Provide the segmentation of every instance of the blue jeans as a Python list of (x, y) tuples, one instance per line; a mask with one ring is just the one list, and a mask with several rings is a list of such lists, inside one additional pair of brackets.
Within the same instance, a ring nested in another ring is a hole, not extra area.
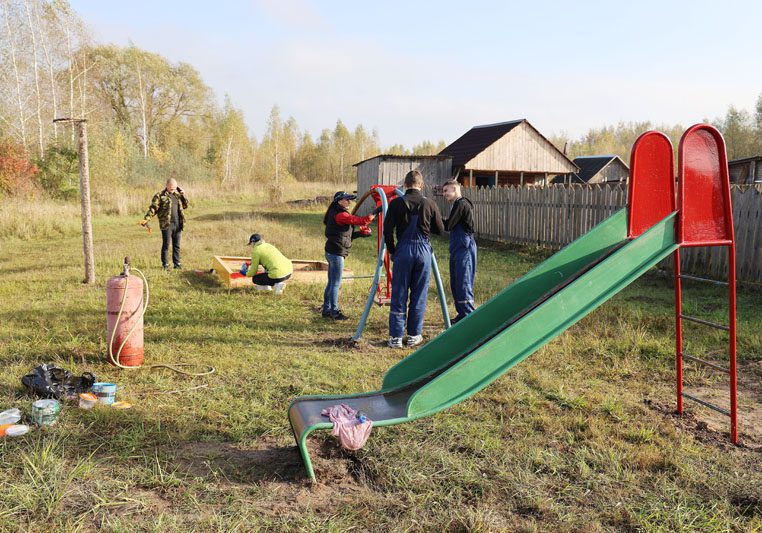
[(180, 242), (182, 229), (173, 223), (166, 228), (161, 230), (162, 238), (161, 259), (163, 267), (169, 267), (169, 260), (168, 255), (170, 244), (172, 245), (172, 260), (175, 267), (181, 267), (180, 252)]
[(328, 282), (324, 292), (324, 300), (321, 313), (326, 314), (334, 315), (339, 312), (338, 299), (340, 286), (341, 284), (345, 259), (342, 255), (336, 255), (326, 252), (325, 257), (328, 263)]

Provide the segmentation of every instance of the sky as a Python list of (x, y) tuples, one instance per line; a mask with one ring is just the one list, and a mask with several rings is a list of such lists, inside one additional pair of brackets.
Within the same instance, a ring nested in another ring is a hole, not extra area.
[(526, 118), (545, 135), (565, 134), (577, 139), (590, 128), (630, 121), (688, 125), (724, 115), (730, 105), (752, 112), (762, 89), (760, 22), (762, 18), (762, 2), (733, 0), (587, 1), (409, 1), (357, 2), (330, 0), (183, 0), (71, 0), (71, 5), (90, 28), (97, 42), (136, 46), (194, 66), (221, 102), (226, 94), (244, 114), (251, 133), (261, 139), (272, 105), (278, 105), (284, 117), (291, 116), (316, 138), (324, 127), (332, 129), (340, 118), (351, 130), (358, 124), (378, 130), (383, 146), (400, 143), (410, 146), (424, 140), (451, 142), (474, 125)]

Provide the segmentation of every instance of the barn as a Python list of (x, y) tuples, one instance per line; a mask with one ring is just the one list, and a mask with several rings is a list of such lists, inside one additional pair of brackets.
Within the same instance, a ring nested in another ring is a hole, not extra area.
[[(446, 155), (430, 155), (426, 156), (416, 155), (410, 156), (385, 154), (376, 156), (353, 164), (357, 169), (357, 194), (362, 195), (369, 190), (372, 185), (376, 184), (401, 186), (405, 176), (410, 170), (418, 170), (423, 174), (426, 185), (441, 185), (452, 176), (451, 166), (452, 158)], [(357, 212), (362, 215), (367, 214), (370, 210), (367, 203)]]
[(574, 159), (574, 164), (578, 166), (580, 170), (576, 173), (568, 176), (558, 176), (551, 182), (555, 184), (572, 183), (603, 184), (609, 184), (626, 183), (629, 176), (629, 168), (623, 160), (616, 155), (595, 155), (591, 156), (581, 156)]
[(580, 169), (524, 118), (500, 123), (474, 126), (468, 131), (440, 152), (440, 156), (452, 156), (452, 174), (465, 186), (480, 186), (545, 184), (557, 176), (577, 173)]
[(731, 183), (740, 184), (755, 184), (762, 183), (762, 155), (729, 161), (728, 163)]

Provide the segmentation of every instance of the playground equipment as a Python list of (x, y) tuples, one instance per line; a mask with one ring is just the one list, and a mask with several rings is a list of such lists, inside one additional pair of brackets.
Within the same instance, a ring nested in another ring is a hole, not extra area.
[[(732, 256), (734, 247), (724, 142), (719, 132), (711, 126), (702, 124), (691, 127), (684, 135), (680, 145), (679, 211), (675, 205), (673, 153), (668, 137), (659, 132), (646, 132), (636, 141), (632, 151), (628, 207), (617, 212), (514, 282), (472, 313), (388, 370), (379, 391), (352, 395), (299, 397), (289, 405), (289, 419), (309, 477), (315, 481), (315, 474), (306, 445), (307, 435), (317, 429), (330, 429), (332, 425), (321, 416), (322, 409), (341, 402), (366, 413), (376, 427), (398, 424), (434, 414), (475, 394), (608, 300), (672, 253), (677, 260), (676, 281), (686, 278), (679, 274), (679, 246), (727, 245)], [(731, 439), (736, 443), (735, 360), (735, 286), (734, 261), (730, 261), (729, 281), (731, 294), (730, 339), (731, 409)], [(678, 297), (677, 327), (678, 412), (682, 411), (682, 397), (694, 399), (682, 392), (681, 360), (689, 358), (681, 352), (681, 320), (701, 320), (681, 314)], [(676, 282), (676, 293), (679, 297), (680, 285)]]
[[(713, 280), (681, 274), (680, 248), (674, 251), (674, 282), (675, 288), (677, 413), (683, 414), (683, 397), (730, 417), (730, 439), (735, 445), (738, 441), (737, 400), (736, 331), (736, 250), (730, 194), (728, 165), (724, 140), (720, 132), (711, 126), (699, 124), (688, 129), (681, 138), (679, 149), (678, 207), (679, 211), (678, 239), (680, 247), (721, 246), (728, 247), (728, 281)], [(729, 312), (729, 323), (724, 325), (683, 314), (682, 309), (682, 281), (685, 279), (728, 286)], [(729, 374), (730, 409), (728, 410), (683, 391), (683, 363), (685, 359)], [(726, 331), (729, 336), (729, 366), (727, 367), (684, 353), (683, 348), (683, 320)]]
[[(213, 256), (213, 262), (212, 271), (216, 273), (221, 284), (228, 288), (235, 288), (242, 287), (251, 288), (255, 287), (251, 278), (239, 273), (242, 263), (251, 262), (251, 256)], [(327, 275), (328, 265), (327, 261), (292, 259), (293, 273), (289, 281), (311, 283), (320, 282), (324, 283)], [(352, 281), (354, 274), (350, 268), (344, 268), (344, 279), (348, 282)], [(258, 269), (258, 273), (264, 272), (264, 268), (260, 265)]]
[[(388, 305), (391, 300), (392, 272), (390, 259), (383, 236), (383, 224), (387, 211), (389, 202), (395, 198), (405, 195), (400, 189), (392, 185), (373, 185), (356, 203), (351, 214), (355, 214), (364, 201), (370, 197), (375, 200), (377, 208), (382, 207), (377, 220), (377, 253), (378, 258), (368, 298), (356, 330), (351, 340), (357, 341), (361, 336), (372, 306), (374, 302), (378, 305)], [(432, 251), (431, 265), (446, 330), (451, 326), (444, 288), (435, 255)], [(385, 271), (385, 286), (380, 282), (382, 267)]]

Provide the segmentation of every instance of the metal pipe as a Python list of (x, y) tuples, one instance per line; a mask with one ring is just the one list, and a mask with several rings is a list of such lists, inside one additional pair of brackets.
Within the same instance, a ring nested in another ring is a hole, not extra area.
[(727, 331), (729, 331), (731, 327), (720, 324), (705, 320), (695, 317), (683, 314), (679, 315), (682, 319), (690, 321), (695, 323), (704, 325)]
[(451, 326), (451, 322), (449, 316), (449, 312), (447, 304), (446, 297), (437, 262), (434, 254), (432, 250), (432, 257), (431, 264), (436, 284), (445, 327), (445, 329), (449, 329)]
[(731, 416), (730, 412), (716, 405), (696, 397), (686, 393), (683, 393), (682, 396), (693, 401), (711, 409), (723, 414), (727, 416)]
[(682, 298), (681, 275), (681, 265), (680, 250), (678, 247), (673, 254), (674, 288), (675, 286), (675, 323), (676, 355), (675, 359), (676, 379), (676, 387), (677, 403), (676, 410), (678, 414), (682, 414), (684, 409), (682, 392), (683, 386), (683, 346), (682, 323)]
[(723, 367), (719, 365), (709, 361), (687, 354), (683, 354), (683, 358), (686, 359), (703, 364), (710, 367), (723, 372), (728, 373), (730, 372), (729, 369)]
[(723, 286), (727, 286), (729, 282), (725, 282), (720, 280), (715, 280), (704, 278), (693, 276), (683, 274), (679, 276), (682, 279), (686, 279), (695, 281), (699, 281), (713, 284)]
[[(355, 341), (359, 340), (366, 324), (373, 301), (374, 293), (377, 291), (381, 268), (382, 268), (384, 263), (385, 241), (381, 237), (376, 268), (373, 280), (365, 306), (357, 328), (351, 339)], [(382, 188), (375, 189), (380, 195), (382, 206), (382, 217), (386, 217), (388, 205), (386, 194)]]
[(731, 395), (730, 402), (731, 411), (730, 415), (731, 421), (731, 440), (734, 444), (738, 444), (737, 409), (737, 347), (736, 284), (736, 255), (735, 240), (732, 230), (732, 217), (731, 220), (731, 234), (733, 242), (728, 248), (728, 269), (729, 291), (729, 320), (730, 364), (730, 391)]

